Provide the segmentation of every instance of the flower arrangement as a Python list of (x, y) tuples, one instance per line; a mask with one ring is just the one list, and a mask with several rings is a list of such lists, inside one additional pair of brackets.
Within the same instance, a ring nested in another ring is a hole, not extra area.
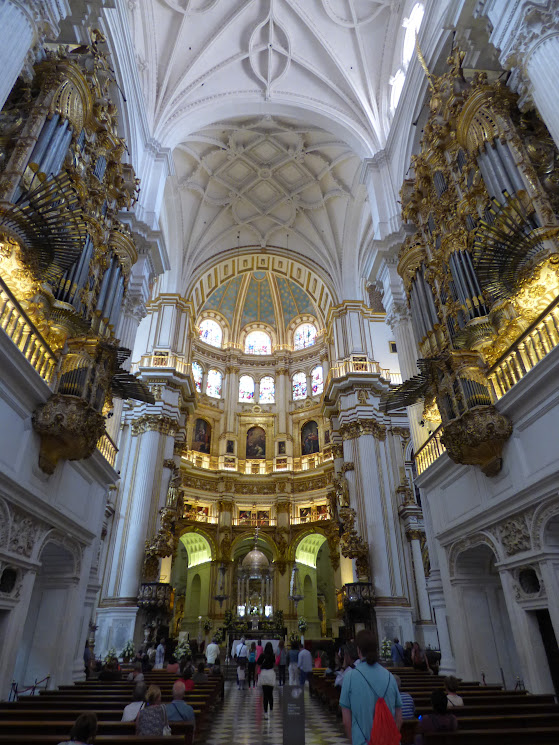
[(306, 620), (304, 617), (300, 617), (298, 621), (298, 628), (301, 633), (304, 633), (307, 628), (308, 625)]
[(218, 629), (217, 629), (214, 635), (215, 641), (218, 645), (222, 643), (224, 638), (224, 634), (222, 629), (220, 628)]
[(224, 625), (226, 629), (232, 628), (234, 619), (233, 620), (233, 615), (232, 611), (229, 609), (225, 611), (224, 620)]
[(205, 632), (208, 633), (212, 628), (212, 623), (210, 619), (208, 618), (206, 618), (203, 622), (203, 627)]
[(121, 656), (125, 659), (130, 659), (134, 656), (135, 652), (135, 648), (134, 644), (132, 640), (128, 640), (124, 646), (121, 652)]
[(183, 657), (187, 657), (191, 655), (191, 650), (188, 639), (184, 639), (179, 641), (175, 649), (174, 656), (179, 660), (183, 658)]
[(386, 660), (390, 658), (391, 654), (391, 641), (386, 638), (384, 638), (381, 643), (381, 655), (384, 660)]
[(115, 648), (110, 648), (107, 652), (105, 656), (103, 661), (105, 665), (109, 664), (114, 658), (117, 658), (117, 653)]

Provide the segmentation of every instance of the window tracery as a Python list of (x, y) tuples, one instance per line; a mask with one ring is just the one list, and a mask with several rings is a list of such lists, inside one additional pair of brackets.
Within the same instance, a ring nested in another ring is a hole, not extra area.
[(264, 404), (268, 404), (275, 403), (275, 382), (273, 376), (265, 376), (260, 380), (260, 384), (259, 403)]
[(311, 380), (312, 394), (313, 396), (322, 394), (324, 387), (323, 373), (323, 369), (321, 365), (319, 365), (312, 370), (311, 375)]
[(205, 319), (200, 323), (199, 330), (199, 336), (202, 341), (212, 346), (220, 348), (222, 347), (223, 332), (221, 327), (214, 319)]
[(268, 355), (272, 353), (271, 337), (265, 332), (261, 330), (253, 330), (247, 336), (245, 342), (245, 354), (264, 355)]
[(254, 381), (252, 377), (248, 375), (242, 375), (239, 380), (239, 402), (248, 402), (253, 401), (254, 397), (255, 389), (255, 385)]
[(222, 392), (222, 373), (214, 369), (210, 369), (208, 372), (206, 390), (206, 394), (211, 397), (217, 398), (221, 398)]
[(292, 390), (293, 400), (299, 400), (303, 399), (307, 397), (307, 382), (306, 373), (300, 372), (293, 375), (292, 382)]
[(307, 348), (315, 344), (318, 333), (316, 327), (310, 323), (303, 323), (294, 330), (293, 345), (295, 350)]
[(203, 369), (201, 365), (196, 362), (192, 362), (192, 372), (195, 384), (196, 391), (201, 393), (202, 391), (203, 373)]

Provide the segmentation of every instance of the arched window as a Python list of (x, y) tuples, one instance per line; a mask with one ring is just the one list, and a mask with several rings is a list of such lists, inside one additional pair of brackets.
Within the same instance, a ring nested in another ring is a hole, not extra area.
[(306, 348), (315, 344), (317, 336), (317, 329), (312, 323), (303, 323), (297, 327), (294, 333), (294, 349), (296, 350)]
[(248, 402), (254, 400), (255, 385), (254, 381), (252, 377), (247, 375), (242, 375), (239, 380), (239, 402)]
[(312, 370), (311, 375), (312, 394), (313, 396), (322, 394), (324, 386), (323, 373), (323, 369), (321, 365), (319, 365)]
[(306, 373), (300, 372), (294, 375), (292, 380), (293, 396), (293, 400), (298, 400), (307, 398), (307, 382)]
[(266, 376), (260, 380), (260, 384), (259, 403), (264, 404), (269, 404), (275, 402), (275, 385), (274, 378), (270, 376)]
[(248, 334), (245, 341), (245, 354), (264, 355), (268, 355), (272, 353), (271, 337), (266, 332), (259, 330), (255, 330)]
[(196, 389), (198, 392), (202, 392), (203, 370), (200, 364), (196, 362), (192, 362), (192, 371)]
[(396, 110), (403, 88), (405, 80), (405, 74), (403, 70), (399, 69), (396, 73), (390, 80), (392, 87), (390, 98), (390, 108), (393, 113)]
[(217, 398), (221, 398), (222, 392), (222, 373), (214, 369), (210, 369), (208, 372), (206, 390), (206, 394), (211, 397)]
[(406, 30), (404, 38), (402, 57), (403, 64), (406, 69), (414, 53), (416, 37), (422, 22), (424, 13), (424, 7), (422, 3), (416, 3), (411, 12), (409, 18), (405, 19), (403, 25)]
[(199, 332), (200, 339), (206, 343), (215, 347), (221, 347), (223, 334), (221, 327), (217, 322), (211, 319), (205, 319), (200, 323)]

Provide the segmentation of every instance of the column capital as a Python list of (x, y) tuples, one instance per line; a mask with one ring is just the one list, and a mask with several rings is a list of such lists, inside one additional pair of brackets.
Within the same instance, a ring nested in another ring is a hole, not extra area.
[(411, 314), (407, 303), (403, 302), (393, 302), (386, 316), (386, 321), (394, 333), (395, 328), (403, 324), (411, 321)]
[(372, 434), (377, 440), (384, 441), (386, 438), (386, 425), (382, 424), (371, 418), (372, 419), (358, 419), (341, 425), (339, 432), (343, 440), (355, 439), (363, 435), (368, 435)]
[(137, 419), (133, 420), (131, 424), (132, 436), (137, 436), (149, 431), (155, 431), (166, 436), (175, 436), (179, 428), (179, 423), (175, 420), (166, 416), (158, 414), (144, 414)]

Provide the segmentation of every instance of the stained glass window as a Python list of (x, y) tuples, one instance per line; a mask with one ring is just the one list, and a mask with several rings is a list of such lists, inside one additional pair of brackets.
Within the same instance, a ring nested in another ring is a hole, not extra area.
[(275, 403), (275, 385), (274, 378), (270, 376), (265, 376), (260, 381), (260, 386), (259, 403), (264, 404)]
[(294, 333), (294, 350), (305, 348), (315, 344), (317, 336), (317, 329), (313, 324), (305, 323), (297, 327)]
[(216, 398), (221, 398), (222, 392), (222, 373), (214, 369), (210, 369), (208, 372), (206, 390), (206, 395)]
[(293, 400), (298, 400), (303, 399), (307, 397), (307, 381), (306, 374), (302, 372), (295, 374), (292, 379), (293, 387)]
[(255, 330), (248, 334), (245, 341), (245, 353), (259, 355), (268, 355), (272, 353), (272, 348), (270, 336), (265, 331)]
[(255, 385), (254, 381), (252, 377), (247, 375), (242, 375), (239, 380), (239, 402), (248, 402), (254, 400)]
[(219, 324), (215, 321), (211, 319), (204, 319), (200, 324), (199, 331), (200, 339), (206, 343), (216, 347), (222, 347), (222, 330)]
[(313, 396), (322, 394), (324, 386), (323, 373), (323, 368), (319, 365), (313, 369), (311, 373), (312, 389), (312, 394)]
[(192, 362), (192, 371), (196, 389), (200, 393), (202, 390), (203, 370), (200, 364), (196, 362)]

